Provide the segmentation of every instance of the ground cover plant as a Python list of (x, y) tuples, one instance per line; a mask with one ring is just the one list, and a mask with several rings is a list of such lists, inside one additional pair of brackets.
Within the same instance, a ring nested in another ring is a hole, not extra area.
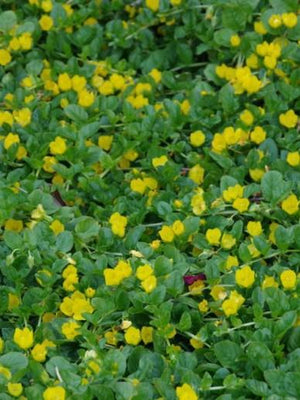
[(0, 158), (0, 400), (18, 399), (39, 400), (100, 400), (300, 399), (300, 226), (299, 222), (300, 168), (299, 110), (300, 106), (300, 38), (299, 5), (297, 0), (147, 0), (143, 1), (103, 0), (2, 0), (0, 4)]

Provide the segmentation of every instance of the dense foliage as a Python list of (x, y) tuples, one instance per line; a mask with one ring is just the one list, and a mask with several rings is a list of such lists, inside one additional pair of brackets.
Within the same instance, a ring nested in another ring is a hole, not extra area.
[(239, 399), (295, 400), (300, 398), (300, 226), (299, 222), (300, 168), (299, 114), (300, 106), (300, 36), (299, 5), (297, 0), (110, 0), (0, 0), (0, 203), (0, 400), (18, 399), (39, 400), (156, 400)]

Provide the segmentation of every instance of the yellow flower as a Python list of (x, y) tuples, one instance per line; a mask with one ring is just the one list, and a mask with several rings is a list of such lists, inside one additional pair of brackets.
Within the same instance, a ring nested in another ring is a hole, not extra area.
[(99, 87), (98, 88), (99, 93), (102, 95), (106, 96), (110, 95), (114, 93), (114, 87), (112, 83), (113, 82), (107, 81), (103, 81)]
[(143, 280), (141, 284), (142, 288), (144, 289), (146, 293), (150, 293), (156, 288), (157, 284), (157, 279), (154, 275), (150, 275), (150, 276)]
[(222, 248), (229, 250), (230, 249), (236, 244), (236, 239), (230, 234), (225, 232), (222, 236), (221, 243)]
[(5, 223), (5, 230), (8, 230), (17, 232), (17, 233), (22, 231), (23, 227), (23, 223), (22, 220), (8, 219)]
[(80, 335), (80, 330), (79, 332), (80, 326), (77, 322), (73, 321), (69, 321), (69, 322), (64, 323), (61, 328), (62, 332), (67, 339), (69, 340), (73, 340), (76, 336)]
[(191, 106), (189, 101), (187, 99), (183, 101), (180, 105), (181, 112), (185, 115), (188, 115), (190, 111)]
[(109, 268), (105, 268), (103, 272), (105, 281), (105, 284), (108, 286), (115, 286), (120, 284), (121, 280), (122, 280), (120, 275), (113, 269)]
[(220, 153), (224, 150), (225, 150), (227, 146), (226, 143), (225, 137), (221, 134), (219, 133), (215, 133), (214, 136), (212, 143), (212, 150), (215, 152)]
[(50, 0), (43, 0), (41, 4), (41, 8), (42, 8), (44, 12), (50, 12), (52, 10), (53, 6), (52, 1)]
[(287, 163), (291, 166), (295, 167), (299, 165), (300, 163), (300, 155), (298, 151), (294, 151), (296, 152), (289, 152), (287, 155)]
[(138, 157), (138, 152), (135, 150), (133, 149), (128, 150), (124, 155), (124, 158), (127, 160), (131, 161), (135, 161)]
[(260, 34), (263, 35), (267, 33), (267, 31), (262, 21), (256, 21), (254, 24), (254, 28), (255, 32)]
[(179, 220), (176, 220), (172, 225), (172, 229), (175, 235), (178, 236), (184, 233), (185, 229), (185, 227), (183, 223)]
[(20, 45), (22, 50), (30, 50), (32, 48), (33, 40), (30, 32), (25, 32), (18, 38), (19, 42)]
[(262, 234), (263, 232), (261, 224), (259, 221), (249, 221), (247, 225), (247, 229), (248, 233), (252, 236), (258, 236)]
[(67, 149), (66, 140), (67, 139), (62, 138), (59, 136), (57, 136), (54, 141), (50, 142), (50, 146), (49, 144), (51, 154), (56, 155), (60, 155), (64, 154)]
[(254, 121), (254, 117), (252, 113), (248, 110), (244, 110), (240, 115), (240, 119), (245, 125), (250, 126), (252, 125)]
[(176, 393), (178, 400), (198, 400), (198, 397), (196, 393), (192, 387), (189, 384), (185, 383), (181, 386), (176, 387)]
[(173, 6), (177, 6), (181, 4), (182, 2), (182, 0), (170, 0), (170, 2)]
[(4, 376), (7, 380), (10, 380), (11, 378), (11, 373), (8, 368), (3, 367), (0, 363), (0, 374)]
[(106, 151), (109, 151), (111, 147), (113, 140), (113, 136), (111, 135), (103, 135), (98, 138), (98, 146), (102, 149)]
[(208, 229), (206, 232), (205, 237), (206, 235), (206, 240), (212, 245), (218, 245), (220, 244), (221, 232), (219, 228), (215, 228), (213, 229)]
[(276, 65), (277, 65), (277, 61), (276, 57), (272, 56), (265, 56), (264, 59), (264, 65), (268, 68), (272, 70), (275, 69)]
[(55, 235), (57, 235), (65, 230), (65, 228), (63, 224), (58, 220), (54, 220), (50, 225), (50, 229), (54, 232)]
[(122, 280), (126, 278), (127, 278), (132, 275), (132, 269), (129, 263), (123, 260), (119, 260), (115, 268), (115, 270), (120, 276)]
[(204, 347), (204, 342), (199, 338), (195, 339), (197, 338), (191, 338), (190, 341), (191, 346), (195, 349), (200, 349)]
[(286, 198), (281, 204), (281, 208), (287, 213), (290, 215), (295, 214), (299, 209), (299, 202), (295, 194), (292, 194)]
[(116, 212), (112, 214), (109, 220), (109, 221), (112, 226), (111, 228), (113, 233), (118, 236), (120, 237), (124, 237), (125, 233), (125, 229), (127, 225), (127, 217), (121, 215), (117, 212)]
[(236, 209), (241, 213), (242, 213), (248, 210), (250, 203), (248, 199), (246, 198), (239, 198), (235, 200), (234, 201), (232, 207)]
[(146, 345), (153, 342), (153, 328), (148, 326), (143, 326), (141, 330), (141, 336), (142, 340), (144, 343)]
[(265, 130), (261, 127), (260, 126), (256, 126), (252, 132), (250, 134), (251, 141), (257, 144), (259, 144), (263, 142), (266, 138), (266, 134)]
[(153, 269), (150, 265), (146, 264), (145, 265), (139, 266), (136, 271), (136, 277), (140, 280), (142, 281), (146, 279), (153, 274)]
[(5, 66), (10, 63), (12, 58), (10, 53), (8, 53), (10, 52), (4, 49), (0, 49), (0, 65)]
[(211, 290), (210, 294), (213, 298), (216, 301), (220, 300), (224, 300), (227, 296), (227, 294), (225, 288), (219, 285), (214, 285)]
[(19, 298), (16, 294), (13, 293), (9, 293), (8, 298), (8, 309), (11, 310), (19, 306), (21, 302)]
[(42, 30), (45, 31), (50, 31), (53, 26), (53, 20), (50, 16), (46, 15), (43, 15), (39, 20), (39, 24)]
[(47, 352), (46, 346), (42, 344), (36, 344), (31, 351), (31, 354), (34, 360), (38, 362), (43, 362), (46, 360)]
[(281, 15), (277, 14), (272, 14), (274, 15), (271, 15), (268, 21), (269, 26), (275, 29), (279, 28), (282, 24), (282, 20)]
[(115, 90), (122, 90), (126, 87), (126, 83), (125, 79), (122, 75), (115, 73), (113, 73), (110, 77), (109, 79), (113, 86)]
[(239, 265), (238, 258), (235, 256), (231, 256), (230, 254), (227, 258), (225, 266), (226, 269), (229, 270), (234, 267)]
[(295, 113), (294, 110), (289, 110), (285, 113), (280, 114), (279, 118), (280, 124), (288, 128), (293, 128), (297, 125), (298, 117)]
[(15, 383), (9, 382), (7, 386), (8, 392), (11, 396), (15, 397), (19, 397), (22, 393), (23, 391), (23, 387), (21, 383)]
[(53, 168), (53, 167), (57, 162), (58, 161), (54, 158), (56, 157), (46, 156), (43, 159), (44, 163), (42, 168), (47, 172), (52, 173), (56, 172), (55, 171)]
[(272, 276), (265, 276), (265, 278), (262, 284), (262, 288), (264, 289), (270, 287), (278, 287), (278, 283), (276, 282), (274, 277)]
[(23, 328), (24, 329), (16, 328), (15, 330), (13, 339), (16, 344), (21, 348), (25, 350), (26, 350), (31, 347), (32, 347), (33, 343), (33, 331), (27, 327)]
[(85, 87), (87, 82), (85, 77), (77, 75), (75, 75), (71, 78), (72, 84), (72, 89), (77, 92), (81, 92)]
[(251, 169), (250, 168), (249, 173), (252, 179), (256, 182), (260, 181), (265, 173), (266, 172), (262, 169)]
[(297, 277), (295, 272), (292, 270), (289, 269), (284, 271), (280, 274), (280, 279), (284, 289), (294, 289), (296, 285), (296, 281)]
[(18, 51), (19, 50), (21, 46), (20, 45), (19, 39), (15, 37), (11, 39), (9, 43), (9, 49), (14, 51)]
[(150, 9), (150, 10), (154, 12), (158, 11), (159, 7), (159, 5), (160, 1), (158, 0), (146, 0), (146, 7)]
[(141, 333), (139, 329), (132, 326), (126, 330), (125, 337), (126, 344), (137, 345), (140, 343), (141, 339)]
[(198, 308), (200, 312), (205, 313), (209, 310), (209, 308), (208, 301), (204, 299), (205, 300), (203, 300), (198, 304)]
[(43, 393), (43, 400), (65, 400), (66, 393), (64, 388), (60, 386), (57, 386), (53, 387), (48, 387)]
[(76, 320), (85, 320), (85, 317), (81, 314), (86, 313), (93, 313), (94, 309), (90, 303), (90, 300), (88, 300), (84, 297), (85, 298), (75, 298), (73, 301), (72, 307), (73, 317)]
[(164, 225), (160, 231), (158, 232), (161, 238), (164, 242), (172, 242), (174, 240), (174, 236), (175, 236), (173, 231), (171, 227), (167, 226)]
[(72, 89), (72, 81), (68, 73), (61, 73), (63, 74), (59, 74), (58, 79), (58, 86), (60, 90), (64, 91), (68, 91)]
[(163, 166), (167, 163), (168, 159), (167, 156), (163, 155), (162, 156), (153, 158), (152, 161), (152, 165), (156, 168), (158, 167)]
[(199, 130), (192, 132), (190, 135), (190, 142), (192, 146), (197, 147), (201, 146), (205, 141), (205, 137), (204, 133), (200, 130)]
[(150, 71), (149, 75), (150, 75), (153, 79), (156, 83), (160, 83), (162, 78), (162, 74), (158, 69), (154, 68)]
[(236, 291), (235, 290), (231, 292), (229, 298), (225, 300), (222, 304), (222, 308), (226, 316), (235, 315), (238, 311), (240, 307), (241, 307), (245, 300), (245, 298)]
[(247, 288), (251, 287), (253, 284), (255, 280), (255, 274), (251, 267), (247, 265), (236, 271), (235, 276), (236, 283), (240, 286)]
[(224, 190), (222, 194), (225, 201), (227, 202), (231, 202), (238, 198), (241, 198), (243, 195), (243, 188), (241, 185), (237, 184), (234, 186), (229, 187), (225, 190)]
[(130, 186), (131, 190), (141, 194), (145, 194), (144, 193), (147, 187), (145, 181), (139, 178), (135, 179), (132, 179), (130, 183)]
[(197, 164), (189, 170), (188, 177), (194, 182), (199, 185), (200, 184), (203, 182), (204, 174), (204, 169), (198, 164)]
[(78, 104), (83, 107), (89, 107), (93, 104), (95, 100), (95, 96), (94, 93), (85, 89), (82, 89), (78, 94)]
[(284, 13), (281, 15), (283, 23), (286, 27), (291, 28), (295, 27), (297, 24), (297, 15), (295, 13), (289, 12), (291, 13)]
[(230, 44), (234, 47), (238, 47), (240, 44), (241, 40), (239, 36), (237, 35), (232, 35), (230, 39)]
[(23, 127), (27, 126), (31, 121), (31, 116), (32, 114), (30, 109), (26, 108), (23, 108), (19, 110), (15, 110), (13, 113), (13, 116), (16, 122), (22, 126)]
[(5, 138), (4, 141), (4, 147), (7, 151), (13, 144), (17, 143), (20, 143), (20, 139), (18, 135), (18, 134), (9, 133)]
[(118, 342), (118, 340), (116, 336), (117, 332), (113, 330), (114, 331), (109, 331), (104, 334), (105, 339), (108, 344), (116, 346)]

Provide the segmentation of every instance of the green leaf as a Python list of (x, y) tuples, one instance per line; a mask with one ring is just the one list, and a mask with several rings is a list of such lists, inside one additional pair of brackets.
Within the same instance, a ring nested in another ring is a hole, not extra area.
[(165, 275), (171, 272), (173, 268), (173, 265), (169, 258), (168, 258), (164, 256), (159, 256), (155, 261), (154, 268), (155, 274), (157, 277), (160, 276)]
[(72, 249), (74, 242), (72, 233), (68, 231), (64, 231), (57, 236), (56, 241), (56, 249), (65, 253), (69, 252)]
[(241, 0), (234, 0), (236, 1), (227, 2), (222, 12), (222, 22), (224, 27), (237, 31), (244, 30), (248, 18), (251, 14), (252, 10), (251, 7)]
[(16, 14), (12, 11), (5, 11), (0, 14), (0, 31), (6, 32), (13, 28), (16, 24), (17, 23), (17, 19)]
[(15, 232), (7, 230), (7, 231), (4, 232), (3, 237), (5, 243), (9, 248), (13, 250), (22, 248), (23, 243), (21, 235)]
[(271, 370), (266, 372), (265, 370), (264, 375), (267, 382), (270, 386), (273, 392), (285, 398), (289, 396), (294, 396), (294, 398), (299, 398), (300, 390), (300, 373), (289, 372), (285, 373), (279, 370)]
[(239, 345), (229, 340), (225, 340), (215, 344), (214, 350), (216, 357), (221, 364), (223, 366), (229, 368), (235, 368), (240, 358), (243, 354), (243, 351)]
[(269, 349), (264, 343), (260, 342), (253, 342), (255, 343), (250, 343), (250, 344), (247, 349), (247, 355), (252, 364), (259, 368), (262, 371), (269, 369), (273, 369), (275, 367), (275, 363), (274, 358), (272, 353)]
[(75, 227), (75, 231), (78, 237), (83, 241), (88, 241), (98, 235), (100, 228), (99, 224), (91, 217), (83, 216), (77, 219), (77, 223)]
[(69, 362), (66, 358), (59, 356), (53, 356), (46, 364), (46, 369), (47, 371), (52, 377), (57, 378), (57, 371), (61, 371), (66, 370), (75, 373), (76, 371), (76, 367)]
[(163, 217), (166, 217), (172, 213), (172, 208), (169, 203), (168, 203), (164, 201), (161, 201), (156, 204), (156, 208), (159, 215)]
[(251, 391), (251, 393), (255, 394), (257, 396), (263, 397), (268, 395), (270, 391), (269, 390), (268, 386), (265, 382), (259, 381), (255, 379), (247, 379), (246, 381), (246, 385), (247, 389)]
[(71, 104), (66, 107), (65, 107), (64, 111), (67, 117), (78, 123), (86, 121), (88, 119), (88, 115), (86, 111), (81, 107), (77, 105), (73, 104)]
[(212, 151), (209, 151), (208, 153), (211, 158), (220, 166), (226, 171), (228, 172), (229, 169), (234, 166), (234, 162), (230, 158), (220, 154), (216, 153)]
[(41, 60), (37, 59), (38, 60), (33, 60), (29, 62), (26, 66), (26, 71), (27, 69), (28, 74), (37, 75), (39, 75), (43, 68), (43, 63)]
[(278, 288), (266, 288), (264, 292), (265, 292), (265, 297), (272, 314), (273, 317), (281, 315), (286, 311), (288, 311), (290, 306), (289, 305), (288, 297), (283, 291)]
[(220, 101), (225, 114), (231, 114), (235, 112), (238, 109), (239, 105), (238, 98), (234, 95), (234, 91), (232, 86), (230, 84), (226, 84), (219, 92), (219, 99)]
[(184, 331), (188, 331), (191, 327), (192, 326), (192, 322), (191, 317), (189, 312), (185, 311), (182, 315), (178, 324), (178, 329), (184, 332)]
[(268, 171), (263, 177), (261, 183), (262, 191), (264, 199), (270, 202), (272, 206), (275, 206), (279, 201), (284, 199), (289, 193), (291, 187), (290, 183), (284, 181), (281, 173), (277, 171)]
[(143, 226), (136, 226), (128, 231), (127, 235), (126, 233), (125, 245), (127, 249), (134, 249), (137, 243), (141, 237), (145, 230), (145, 227)]
[(278, 321), (276, 321), (274, 328), (274, 334), (276, 338), (280, 338), (291, 328), (292, 328), (297, 318), (297, 314), (296, 311), (290, 311), (285, 313), (284, 313)]
[(282, 250), (286, 250), (290, 247), (294, 240), (294, 232), (293, 227), (285, 228), (281, 225), (276, 228), (275, 233), (275, 237), (276, 245)]
[(270, 4), (278, 13), (291, 12), (297, 12), (299, 8), (299, 4), (298, 0), (270, 0)]
[(0, 364), (7, 368), (14, 374), (18, 371), (26, 368), (28, 364), (28, 360), (26, 356), (22, 353), (16, 352), (10, 352), (0, 357)]
[(223, 46), (230, 46), (230, 37), (236, 33), (231, 29), (225, 28), (227, 29), (221, 29), (215, 32), (214, 35), (214, 39), (217, 44)]
[(78, 135), (81, 137), (88, 138), (92, 136), (97, 133), (101, 125), (101, 123), (99, 122), (92, 122), (92, 123), (85, 125), (79, 130)]

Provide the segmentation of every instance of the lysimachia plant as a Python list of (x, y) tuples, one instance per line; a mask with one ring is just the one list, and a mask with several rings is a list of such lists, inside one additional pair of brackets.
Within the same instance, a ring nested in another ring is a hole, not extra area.
[(296, 400), (300, 398), (300, 281), (300, 225), (299, 221), (300, 175), (299, 115), (300, 111), (300, 31), (299, 2), (295, 0), (89, 0), (1, 0), (0, 5), (0, 323), (0, 400), (18, 399), (23, 400), (163, 400), (237, 399)]

